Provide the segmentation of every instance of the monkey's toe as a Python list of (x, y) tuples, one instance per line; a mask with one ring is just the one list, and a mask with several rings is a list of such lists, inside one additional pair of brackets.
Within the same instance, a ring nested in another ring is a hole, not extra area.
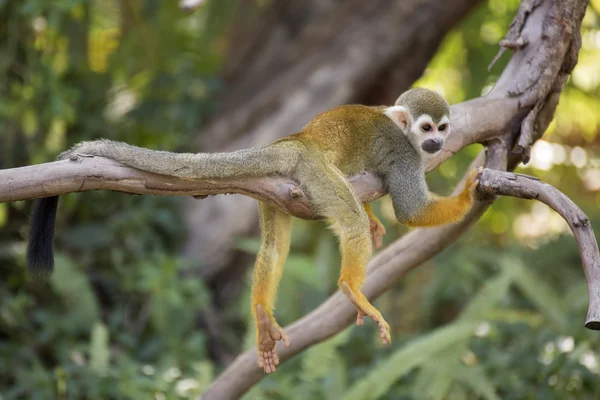
[(373, 244), (376, 248), (381, 248), (383, 241), (383, 237), (386, 233), (386, 230), (382, 223), (377, 219), (370, 218), (370, 227), (371, 237)]
[(256, 307), (257, 325), (257, 337), (258, 365), (268, 374), (274, 372), (280, 360), (275, 351), (275, 348), (277, 341), (283, 341), (285, 346), (289, 347), (290, 343), (288, 337), (272, 318), (267, 315), (262, 306), (259, 303)]
[(279, 363), (279, 359), (277, 355), (274, 350), (268, 351), (262, 351), (258, 350), (258, 364), (265, 372), (265, 373), (269, 374), (275, 371), (276, 367)]
[(390, 344), (391, 342), (391, 338), (389, 326), (385, 320), (381, 319), (378, 323), (380, 330), (380, 336), (383, 344)]

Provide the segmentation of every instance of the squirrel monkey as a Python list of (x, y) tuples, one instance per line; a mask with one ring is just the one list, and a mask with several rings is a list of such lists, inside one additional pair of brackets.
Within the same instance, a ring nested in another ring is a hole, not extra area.
[[(432, 154), (441, 150), (450, 131), (448, 104), (442, 96), (431, 90), (416, 88), (403, 93), (392, 107), (379, 106), (345, 105), (320, 113), (299, 132), (262, 147), (226, 153), (176, 153), (150, 150), (107, 140), (83, 142), (60, 155), (59, 159), (66, 159), (73, 153), (108, 157), (132, 168), (189, 179), (204, 180), (281, 175), (295, 179), (312, 202), (316, 212), (325, 217), (339, 239), (342, 262), (339, 287), (357, 310), (357, 325), (362, 325), (364, 316), (368, 316), (379, 325), (381, 341), (385, 344), (391, 341), (389, 327), (379, 311), (369, 302), (360, 289), (365, 279), (367, 263), (372, 253), (372, 239), (378, 246), (385, 231), (382, 224), (373, 214), (369, 205), (363, 207), (345, 177), (365, 171), (374, 172), (384, 178), (398, 221), (409, 226), (430, 226), (460, 221), (471, 207), (478, 174), (472, 174), (461, 194), (454, 197), (439, 197), (428, 190), (422, 160), (426, 153)], [(267, 373), (274, 372), (279, 361), (275, 351), (276, 342), (282, 340), (288, 347), (289, 339), (275, 319), (273, 313), (276, 291), (290, 247), (291, 217), (268, 203), (259, 202), (262, 243), (254, 266), (251, 306), (257, 329), (258, 364)], [(53, 231), (58, 197), (36, 199), (26, 261), (33, 274), (48, 276), (53, 268)]]

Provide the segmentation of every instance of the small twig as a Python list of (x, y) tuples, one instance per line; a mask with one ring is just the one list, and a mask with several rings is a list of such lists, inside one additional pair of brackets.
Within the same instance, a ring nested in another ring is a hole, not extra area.
[(600, 330), (600, 255), (597, 242), (588, 217), (583, 212), (579, 207), (564, 194), (554, 187), (535, 178), (525, 175), (484, 169), (480, 176), (480, 182), (478, 190), (492, 194), (516, 197), (527, 199), (535, 199), (547, 205), (560, 214), (569, 225), (578, 244), (583, 267), (588, 285), (589, 297), (589, 307), (585, 327), (594, 330)]
[(504, 53), (508, 49), (512, 51), (518, 50), (526, 46), (528, 42), (524, 37), (520, 36), (516, 40), (504, 39), (499, 42), (500, 49), (488, 66), (488, 71), (492, 70), (491, 69)]
[(498, 52), (488, 67), (488, 72), (507, 49), (514, 51), (518, 50), (526, 46), (528, 42), (522, 35), (523, 28), (528, 17), (534, 9), (538, 7), (543, 0), (523, 0), (517, 14), (513, 20), (505, 37), (499, 44), (500, 48)]

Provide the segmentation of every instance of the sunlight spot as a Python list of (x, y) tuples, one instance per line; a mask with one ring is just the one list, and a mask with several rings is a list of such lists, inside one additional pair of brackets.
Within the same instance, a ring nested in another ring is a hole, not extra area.
[(598, 85), (600, 78), (600, 74), (595, 66), (580, 65), (572, 71), (572, 75), (573, 81), (576, 86), (586, 91), (591, 91), (595, 89)]
[(536, 231), (535, 230), (533, 218), (527, 214), (523, 214), (518, 216), (515, 220), (513, 224), (513, 230), (516, 236), (520, 238), (531, 237), (535, 236)]
[(565, 162), (566, 158), (566, 151), (564, 147), (560, 144), (554, 143), (552, 145), (553, 163), (556, 164), (562, 164)]
[(46, 18), (40, 16), (35, 18), (32, 21), (32, 27), (35, 31), (39, 33), (45, 30), (47, 26), (47, 22)]
[(553, 146), (549, 143), (545, 141), (540, 140), (533, 146), (531, 154), (531, 162), (534, 168), (544, 170), (548, 170), (552, 167), (553, 163)]
[(196, 380), (192, 378), (182, 379), (182, 380), (178, 381), (175, 387), (175, 391), (178, 395), (182, 397), (190, 396), (194, 393), (190, 393), (200, 389), (200, 383)]
[(486, 322), (482, 322), (476, 329), (475, 331), (475, 335), (479, 337), (483, 337), (488, 336), (491, 330), (490, 324)]
[(591, 351), (587, 351), (586, 353), (582, 354), (582, 355), (579, 360), (579, 363), (584, 366), (589, 370), (592, 372), (597, 373), (600, 371), (598, 359), (595, 353)]
[(596, 168), (592, 168), (585, 171), (582, 178), (584, 185), (588, 191), (596, 191), (600, 190), (600, 169)]
[(557, 344), (558, 350), (563, 353), (567, 353), (573, 351), (574, 347), (574, 338), (572, 337), (562, 337), (558, 339)]
[(112, 98), (105, 108), (105, 117), (112, 122), (117, 122), (122, 119), (125, 115), (135, 107), (138, 101), (136, 93), (132, 90), (123, 86), (119, 86), (112, 90)]
[(181, 0), (180, 3), (180, 8), (187, 9), (191, 9), (195, 8), (199, 6), (206, 1), (204, 0)]
[(146, 375), (153, 375), (155, 372), (155, 367), (149, 364), (147, 364), (142, 367), (142, 372)]
[(577, 168), (581, 168), (587, 164), (588, 159), (586, 151), (582, 148), (578, 146), (572, 149), (570, 155), (570, 160), (573, 165)]
[(532, 206), (531, 211), (534, 220), (538, 223), (542, 223), (548, 219), (552, 213), (550, 208), (546, 205), (542, 203), (538, 202), (534, 202)]
[(166, 381), (168, 382), (172, 382), (181, 375), (181, 371), (178, 367), (173, 367), (166, 370), (163, 376)]

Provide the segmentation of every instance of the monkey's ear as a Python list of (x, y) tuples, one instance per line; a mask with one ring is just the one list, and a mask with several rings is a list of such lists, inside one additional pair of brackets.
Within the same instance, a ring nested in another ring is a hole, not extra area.
[(410, 121), (410, 116), (407, 108), (399, 105), (395, 105), (387, 108), (383, 113), (389, 118), (405, 133), (407, 129)]

